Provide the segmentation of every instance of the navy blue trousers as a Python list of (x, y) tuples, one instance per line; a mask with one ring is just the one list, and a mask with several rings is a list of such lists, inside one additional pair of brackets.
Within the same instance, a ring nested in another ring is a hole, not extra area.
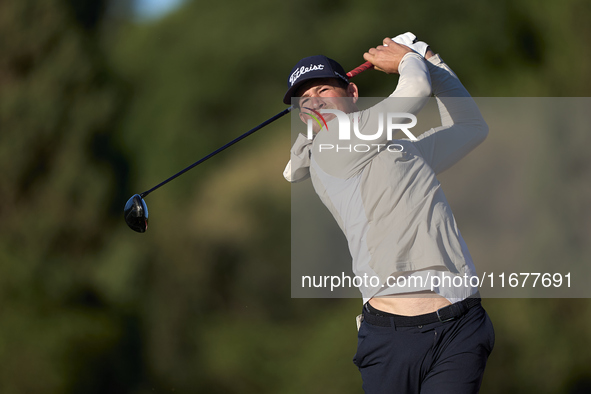
[(451, 321), (431, 323), (423, 326), (403, 327), (380, 327), (363, 321), (359, 330), (357, 352), (353, 360), (361, 372), (365, 394), (417, 393), (458, 394), (477, 393), (480, 387), (486, 363), (494, 345), (494, 332), (492, 324), (485, 310), (478, 304), (468, 310), (466, 314)]

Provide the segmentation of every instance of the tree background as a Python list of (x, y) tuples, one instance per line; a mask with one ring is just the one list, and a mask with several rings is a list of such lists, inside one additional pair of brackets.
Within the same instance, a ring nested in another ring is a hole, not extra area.
[[(584, 0), (550, 1), (417, 1), (411, 2), (332, 0), (290, 2), (186, 1), (178, 10), (158, 20), (136, 20), (129, 1), (53, 0), (5, 0), (0, 2), (0, 263), (0, 393), (361, 393), (361, 379), (351, 360), (357, 343), (353, 318), (361, 308), (359, 299), (290, 299), (290, 186), (281, 176), (289, 150), (289, 121), (277, 122), (147, 198), (151, 227), (144, 235), (131, 232), (122, 219), (122, 209), (129, 196), (150, 187), (281, 110), (287, 72), (300, 57), (323, 53), (351, 69), (363, 61), (362, 53), (386, 37), (410, 30), (439, 50), (474, 96), (521, 97), (586, 97), (591, 90), (590, 3)], [(591, 158), (587, 152), (591, 137), (559, 129), (534, 136), (523, 159), (523, 145), (490, 136), (497, 151), (469, 158), (483, 172), (471, 175), (466, 166), (450, 170), (448, 195), (476, 262), (479, 258), (500, 259), (512, 252), (544, 263), (572, 259), (589, 262)], [(483, 302), (495, 325), (497, 341), (484, 378), (482, 393), (582, 393), (591, 391), (591, 330), (591, 302), (587, 299), (488, 299)], [(355, 79), (367, 96), (383, 96), (387, 76), (368, 71)], [(487, 194), (486, 184), (499, 170), (520, 175)], [(525, 196), (530, 215), (520, 215), (522, 207), (510, 198), (513, 193)], [(491, 237), (518, 232), (509, 243), (490, 242)], [(498, 135), (511, 137), (515, 130), (500, 130)], [(494, 197), (479, 204), (481, 194)]]

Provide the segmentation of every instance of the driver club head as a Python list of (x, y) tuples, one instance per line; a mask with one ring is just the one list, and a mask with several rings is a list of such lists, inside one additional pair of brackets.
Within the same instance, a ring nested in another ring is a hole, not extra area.
[(139, 194), (135, 194), (128, 200), (125, 206), (124, 211), (124, 217), (126, 222), (131, 229), (137, 232), (142, 233), (146, 231), (148, 226), (148, 211), (146, 203), (143, 199)]

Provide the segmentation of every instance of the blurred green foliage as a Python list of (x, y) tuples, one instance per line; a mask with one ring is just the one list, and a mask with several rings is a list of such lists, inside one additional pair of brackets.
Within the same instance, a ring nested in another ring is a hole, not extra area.
[[(146, 199), (151, 211), (149, 232), (135, 235), (122, 221), (122, 206), (133, 193), (143, 191), (284, 108), (281, 102), (287, 73), (300, 57), (323, 53), (351, 68), (363, 62), (362, 53), (391, 35), (411, 30), (441, 52), (474, 96), (588, 96), (591, 89), (591, 51), (589, 47), (591, 4), (586, 1), (419, 1), (409, 2), (333, 0), (289, 2), (187, 1), (182, 8), (160, 20), (141, 23), (124, 14), (108, 13), (117, 1), (11, 0), (0, 2), (0, 208), (0, 393), (360, 393), (360, 377), (351, 360), (356, 347), (354, 319), (361, 301), (290, 299), (290, 187), (281, 176), (289, 151), (289, 122), (278, 121)], [(481, 392), (566, 393), (589, 389), (591, 333), (586, 328), (591, 319), (589, 300), (484, 300), (498, 333)], [(588, 135), (570, 141), (559, 129), (555, 135), (542, 136), (527, 174), (531, 202), (539, 213), (536, 231), (525, 235), (520, 249), (536, 258), (589, 260), (589, 176)], [(384, 96), (395, 83), (390, 77), (368, 71), (356, 79), (365, 96)], [(461, 204), (453, 210), (471, 228), (486, 227)], [(473, 241), (480, 253), (503, 254), (481, 238)], [(511, 220), (511, 212), (501, 212), (494, 218), (500, 223)]]

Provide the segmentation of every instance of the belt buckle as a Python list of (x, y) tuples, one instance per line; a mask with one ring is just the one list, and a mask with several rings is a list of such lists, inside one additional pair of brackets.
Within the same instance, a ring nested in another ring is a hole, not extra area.
[(444, 323), (455, 319), (455, 317), (453, 315), (450, 317), (446, 319), (442, 319), (440, 315), (440, 310), (445, 309), (443, 308), (447, 308), (450, 306), (445, 306), (447, 307), (438, 308), (440, 309), (436, 310), (436, 314), (438, 319), (441, 323)]

